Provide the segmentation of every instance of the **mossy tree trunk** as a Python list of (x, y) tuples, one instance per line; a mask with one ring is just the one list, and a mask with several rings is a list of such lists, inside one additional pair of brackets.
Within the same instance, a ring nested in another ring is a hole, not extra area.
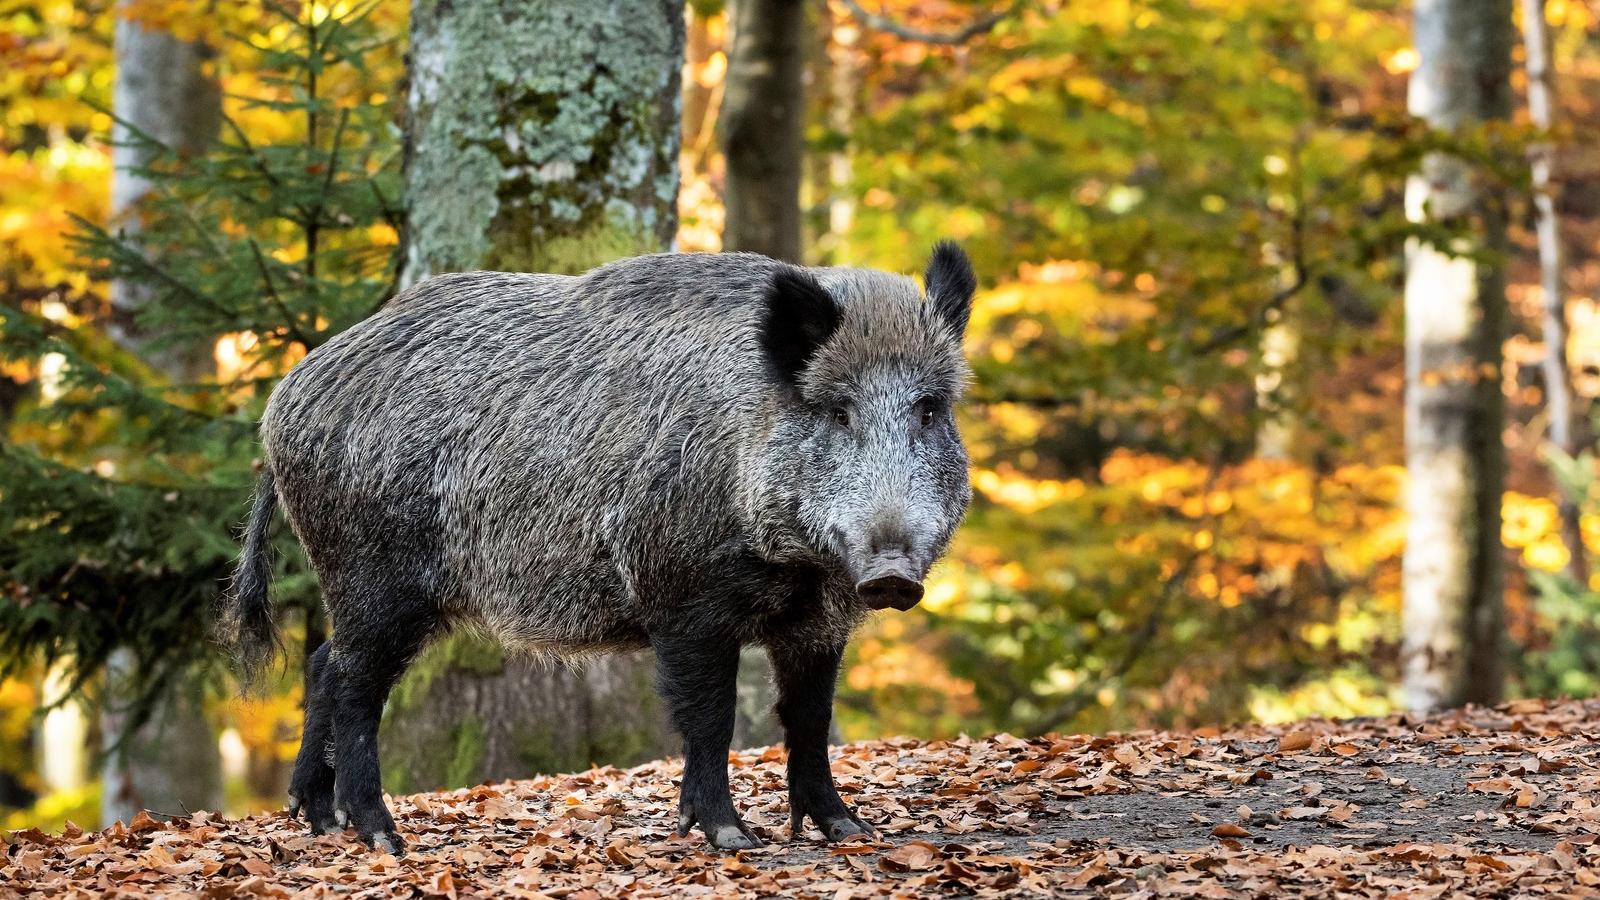
[[(611, 3), (571, 0), (476, 0), (470, 3), (417, 0), (413, 4), (407, 164), (408, 220), (406, 279), (410, 283), (435, 273), (479, 269), (575, 273), (619, 257), (669, 249), (675, 230), (684, 13), (681, 0), (627, 0)], [(653, 662), (646, 654), (609, 656), (569, 670), (507, 655), (475, 638), (456, 634), (428, 650), (397, 687), (385, 715), (384, 768), (391, 790), (431, 789), (582, 767), (594, 762), (625, 764), (677, 750), (651, 689)]]
[[(1431, 153), (1406, 188), (1407, 216), (1434, 225), (1452, 236), (1413, 241), (1407, 249), (1405, 289), (1407, 540), (1403, 563), (1403, 694), (1410, 709), (1428, 709), (1499, 700), (1503, 678), (1503, 559), (1501, 508), (1504, 476), (1502, 358), (1508, 315), (1502, 259), (1506, 251), (1506, 203), (1481, 165), (1444, 153)], [(1409, 111), (1445, 134), (1468, 138), (1487, 122), (1510, 117), (1511, 0), (1417, 0), (1414, 15), (1414, 42), (1420, 57), (1409, 86)]]

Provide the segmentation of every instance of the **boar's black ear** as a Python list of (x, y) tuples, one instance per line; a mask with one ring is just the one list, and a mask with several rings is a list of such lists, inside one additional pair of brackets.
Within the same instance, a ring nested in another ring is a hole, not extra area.
[(840, 312), (836, 302), (811, 273), (798, 267), (784, 266), (775, 272), (765, 291), (765, 311), (760, 334), (762, 347), (775, 372), (787, 382), (795, 382), (819, 348), (833, 333), (839, 324)]
[(958, 339), (963, 336), (968, 322), (976, 281), (971, 263), (964, 251), (952, 241), (945, 240), (937, 243), (925, 271), (925, 282), (928, 301)]

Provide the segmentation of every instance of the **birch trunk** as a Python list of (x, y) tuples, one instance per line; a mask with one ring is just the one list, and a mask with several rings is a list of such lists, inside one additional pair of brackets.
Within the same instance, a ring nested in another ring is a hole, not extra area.
[[(1435, 152), (1407, 184), (1406, 201), (1409, 218), (1450, 228), (1458, 235), (1442, 247), (1414, 240), (1407, 248), (1405, 297), (1407, 540), (1403, 569), (1403, 696), (1408, 707), (1419, 710), (1498, 700), (1502, 687), (1503, 594), (1501, 506), (1504, 473), (1502, 364), (1507, 312), (1500, 258), (1506, 246), (1504, 200), (1486, 184), (1487, 174), (1463, 159)], [(1510, 108), (1509, 74), (1512, 19), (1509, 0), (1416, 0), (1413, 40), (1421, 59), (1409, 83), (1409, 110), (1440, 131), (1462, 135), (1486, 121), (1507, 118)]]
[(843, 139), (845, 146), (828, 154), (828, 187), (827, 234), (824, 246), (828, 260), (836, 264), (848, 264), (853, 258), (849, 234), (853, 227), (857, 203), (852, 159), (848, 147), (856, 114), (861, 105), (862, 65), (859, 55), (860, 29), (850, 16), (841, 16), (832, 22), (826, 51), (828, 58), (828, 102), (827, 119), (830, 130)]
[[(221, 800), (220, 765), (215, 735), (204, 714), (200, 691), (181, 688), (135, 730), (119, 701), (118, 685), (139, 677), (129, 651), (117, 650), (110, 659), (100, 725), (106, 751), (102, 784), (101, 822), (130, 821), (141, 808), (168, 815), (219, 807)], [(115, 35), (116, 79), (112, 102), (116, 117), (182, 155), (201, 153), (216, 137), (220, 123), (220, 87), (206, 70), (209, 48), (145, 28), (132, 19), (119, 15)], [(213, 364), (210, 342), (171, 344), (140, 326), (137, 313), (151, 300), (146, 287), (119, 280), (110, 286), (113, 337), (172, 382), (188, 381), (207, 373)], [(119, 123), (113, 129), (112, 226), (133, 237), (143, 228), (138, 208), (152, 186), (132, 169), (147, 163), (143, 148), (127, 145), (127, 127)], [(120, 0), (120, 12), (134, 5), (130, 0)]]
[[(184, 156), (204, 151), (215, 140), (221, 123), (220, 86), (204, 67), (213, 53), (202, 44), (182, 41), (166, 33), (150, 30), (121, 14), (137, 4), (132, 0), (120, 0), (114, 41), (117, 72), (113, 93), (113, 108), (117, 118)], [(140, 355), (153, 368), (176, 381), (207, 372), (213, 364), (210, 344), (168, 345), (138, 326), (137, 314), (149, 302), (150, 292), (145, 285), (118, 280), (109, 287), (113, 312), (112, 333), (119, 343)], [(148, 163), (144, 147), (130, 145), (128, 128), (120, 123), (113, 125), (113, 169), (110, 210), (112, 227), (133, 238), (143, 229), (138, 206), (153, 186), (134, 170)]]
[[(1530, 170), (1542, 287), (1543, 376), (1550, 444), (1568, 455), (1576, 455), (1581, 448), (1567, 349), (1569, 334), (1563, 280), (1565, 266), (1560, 224), (1556, 208), (1554, 171), (1557, 151), (1549, 136), (1555, 125), (1554, 74), (1544, 0), (1522, 0), (1522, 11), (1529, 114), (1533, 125), (1547, 137), (1530, 147)], [(1582, 537), (1580, 498), (1558, 485), (1562, 537), (1569, 554), (1567, 574), (1581, 585), (1587, 582), (1588, 572)]]
[[(477, 269), (577, 273), (615, 258), (669, 249), (675, 232), (684, 15), (682, 2), (638, 0), (602, 4), (583, 0), (478, 0), (472, 3), (414, 0), (407, 178), (409, 214), (406, 282), (443, 272)], [(506, 654), (473, 638), (456, 635), (427, 651), (394, 691), (384, 720), (384, 768), (392, 790), (429, 789), (585, 767), (595, 762), (624, 764), (661, 756), (678, 748), (651, 691), (652, 660), (645, 654), (600, 658), (576, 670), (554, 669)]]

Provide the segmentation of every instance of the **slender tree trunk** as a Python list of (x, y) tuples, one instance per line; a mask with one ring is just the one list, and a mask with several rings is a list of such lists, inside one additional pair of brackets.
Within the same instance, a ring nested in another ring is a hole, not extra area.
[[(1504, 465), (1501, 369), (1507, 314), (1501, 258), (1506, 247), (1504, 200), (1487, 182), (1487, 174), (1463, 159), (1436, 152), (1425, 159), (1422, 171), (1407, 182), (1408, 217), (1454, 229), (1460, 235), (1441, 247), (1415, 240), (1408, 248), (1405, 296), (1407, 509), (1409, 520), (1403, 570), (1404, 609), (1403, 692), (1408, 707), (1426, 709), (1497, 700), (1502, 690), (1503, 552), (1500, 536)], [(1413, 36), (1421, 59), (1408, 87), (1410, 111), (1443, 132), (1462, 133), (1486, 121), (1507, 118), (1510, 110), (1509, 70), (1512, 21), (1509, 0), (1416, 0)]]
[[(598, 4), (589, 0), (478, 0), (472, 3), (414, 0), (412, 14), (408, 179), (407, 281), (442, 272), (478, 269), (576, 273), (618, 257), (667, 249), (675, 235), (684, 14), (682, 2), (642, 0)], [(593, 762), (629, 763), (671, 752), (677, 747), (649, 687), (654, 662), (645, 654), (604, 657), (573, 672), (510, 656), (471, 637), (451, 636), (426, 653), (396, 689), (385, 717), (384, 764), (394, 789), (426, 789), (585, 766)]]
[(828, 103), (827, 118), (829, 129), (836, 135), (840, 146), (828, 155), (829, 195), (827, 240), (821, 243), (830, 262), (844, 263), (851, 261), (849, 235), (854, 223), (857, 201), (854, 186), (854, 170), (848, 142), (860, 104), (862, 65), (859, 58), (860, 28), (851, 16), (842, 16), (835, 19), (830, 30), (827, 52), (829, 58)]
[(1259, 458), (1282, 461), (1293, 459), (1299, 429), (1293, 409), (1299, 386), (1292, 381), (1301, 343), (1301, 330), (1291, 310), (1279, 311), (1279, 318), (1262, 330), (1259, 346), (1261, 370), (1255, 377), (1257, 407), (1264, 413), (1256, 432), (1256, 454)]
[[(112, 105), (117, 118), (184, 156), (203, 152), (216, 138), (221, 121), (220, 86), (204, 68), (212, 53), (204, 44), (181, 41), (169, 34), (150, 30), (120, 14), (136, 4), (131, 0), (120, 0), (115, 36), (116, 79)], [(208, 371), (213, 364), (210, 344), (171, 345), (160, 342), (161, 335), (149, 334), (137, 323), (137, 312), (149, 302), (150, 291), (142, 284), (119, 280), (111, 284), (112, 333), (119, 343), (140, 355), (149, 365), (176, 381)], [(153, 185), (133, 170), (147, 163), (145, 148), (129, 144), (128, 128), (120, 123), (113, 126), (113, 171), (110, 210), (113, 227), (134, 238), (143, 229), (138, 207)]]
[(799, 195), (803, 154), (805, 6), (801, 0), (734, 0), (732, 14), (730, 63), (719, 126), (726, 161), (724, 249), (755, 252), (794, 262), (801, 261)]
[[(683, 85), (682, 140), (684, 153), (699, 163), (708, 155), (699, 151), (710, 148), (717, 112), (716, 101), (726, 80), (725, 70), (720, 78), (710, 78), (691, 80)], [(711, 30), (712, 23), (720, 13), (714, 13), (709, 16), (696, 10), (690, 5), (686, 27), (686, 68), (698, 74), (707, 66), (718, 49)]]
[[(1295, 410), (1303, 389), (1297, 371), (1302, 342), (1302, 328), (1294, 302), (1290, 300), (1268, 311), (1259, 342), (1260, 370), (1255, 379), (1257, 407), (1262, 416), (1256, 432), (1256, 453), (1259, 458), (1282, 461), (1293, 458), (1300, 430)], [(1304, 263), (1304, 173), (1300, 162), (1304, 139), (1298, 136), (1287, 154), (1289, 161), (1288, 173), (1293, 182), (1293, 209), (1287, 234), (1263, 247), (1264, 256), (1278, 271), (1278, 291), (1290, 294), (1306, 275), (1302, 270)]]
[[(159, 706), (144, 725), (130, 731), (130, 722), (120, 704), (118, 686), (138, 677), (131, 651), (117, 650), (109, 660), (101, 726), (106, 752), (102, 789), (102, 822), (130, 821), (140, 808), (166, 814), (217, 808), (221, 801), (220, 766), (215, 735), (204, 714), (201, 691), (182, 687)], [(201, 152), (215, 139), (220, 123), (220, 87), (204, 67), (211, 53), (205, 46), (147, 29), (131, 19), (119, 16), (115, 36), (116, 80), (112, 105), (118, 118), (184, 156)], [(210, 342), (171, 343), (139, 326), (138, 313), (150, 300), (149, 292), (140, 284), (118, 281), (111, 284), (112, 336), (165, 377), (179, 383), (206, 374), (213, 364)], [(131, 170), (147, 162), (140, 147), (127, 145), (127, 128), (119, 123), (113, 130), (112, 224), (129, 236), (141, 231), (140, 202), (152, 189), (148, 181)], [(120, 10), (133, 6), (132, 0), (121, 0)]]
[(37, 734), (37, 755), (39, 780), (46, 793), (81, 789), (88, 782), (90, 720), (82, 700), (66, 697), (69, 684), (65, 665), (59, 662), (46, 672), (41, 685), (41, 706), (54, 707), (40, 719)]
[[(833, 73), (829, 54), (835, 22), (831, 5), (822, 3), (812, 6), (803, 51), (802, 84), (805, 95), (802, 130), (806, 133), (827, 128), (831, 102), (829, 87)], [(812, 152), (808, 143), (802, 168), (800, 202), (801, 214), (801, 246), (806, 248), (807, 261), (817, 262), (828, 227), (827, 205), (831, 192), (829, 172), (830, 153)]]
[[(1546, 134), (1546, 139), (1529, 147), (1531, 175), (1542, 286), (1543, 376), (1551, 445), (1571, 456), (1580, 452), (1580, 424), (1577, 419), (1567, 351), (1569, 333), (1563, 280), (1565, 267), (1560, 224), (1556, 210), (1554, 170), (1557, 150), (1549, 136), (1555, 125), (1554, 72), (1544, 0), (1523, 0), (1522, 9), (1529, 116), (1534, 126)], [(1562, 537), (1569, 554), (1567, 573), (1581, 585), (1586, 582), (1588, 571), (1582, 537), (1580, 499), (1558, 484)]]

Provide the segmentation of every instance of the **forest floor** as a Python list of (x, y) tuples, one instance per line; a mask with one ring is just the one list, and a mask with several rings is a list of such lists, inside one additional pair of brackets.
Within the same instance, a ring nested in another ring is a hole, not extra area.
[(164, 823), (145, 818), (96, 833), (11, 833), (0, 873), (0, 897), (177, 893), (215, 897), (396, 896), (585, 898), (726, 895), (850, 898), (947, 894), (980, 896), (1125, 895), (1277, 896), (1600, 895), (1600, 703), (1521, 702), (1421, 718), (1396, 717), (1195, 732), (935, 741), (890, 740), (850, 745), (838, 750), (833, 768), (842, 792), (884, 835), (880, 841), (829, 846), (814, 834), (789, 842), (781, 750), (734, 755), (735, 801), (769, 847), (735, 854), (717, 853), (699, 836), (673, 836), (679, 760), (396, 798), (391, 806), (411, 849), (401, 858), (374, 853), (347, 836), (309, 837), (303, 824), (276, 813), (229, 821), (204, 813)]

